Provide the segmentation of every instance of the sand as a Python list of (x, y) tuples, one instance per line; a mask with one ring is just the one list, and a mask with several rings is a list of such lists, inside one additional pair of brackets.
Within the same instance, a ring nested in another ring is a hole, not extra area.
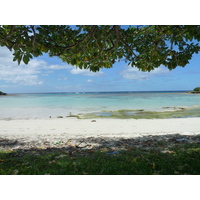
[(181, 133), (200, 134), (200, 118), (189, 118), (167, 119), (104, 119), (87, 119), (65, 118), (57, 118), (55, 119), (34, 119), (12, 120), (0, 120), (0, 135), (14, 136), (19, 135), (24, 135), (29, 137), (33, 137), (36, 135), (62, 135), (74, 137), (83, 136), (96, 136), (101, 135), (114, 136), (112, 135), (119, 136), (134, 137), (135, 135), (146, 134), (164, 134)]
[[(7, 141), (12, 141), (10, 144), (13, 142), (13, 144), (17, 141), (22, 144), (22, 143), (26, 143), (30, 145), (41, 146), (46, 142), (48, 145), (52, 145), (58, 142), (62, 141), (63, 143), (71, 139), (86, 138), (126, 138), (134, 138), (150, 136), (159, 136), (173, 135), (177, 134), (182, 135), (200, 135), (200, 118), (189, 118), (167, 119), (99, 119), (88, 119), (66, 118), (52, 118), (48, 119), (38, 119), (4, 120), (0, 120), (0, 147)], [(21, 145), (13, 145), (13, 148), (19, 148)]]

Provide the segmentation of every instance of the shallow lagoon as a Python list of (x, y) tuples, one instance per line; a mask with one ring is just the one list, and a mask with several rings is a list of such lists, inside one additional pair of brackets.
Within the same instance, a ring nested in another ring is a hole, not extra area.
[(200, 117), (200, 106), (190, 106), (192, 107), (178, 108), (174, 109), (169, 111), (170, 110), (164, 111), (166, 110), (160, 111), (154, 111), (134, 110), (124, 110), (108, 111), (96, 112), (90, 113), (86, 113), (81, 115), (77, 115), (78, 118), (96, 118), (94, 117), (103, 118), (110, 118), (129, 119), (156, 119), (175, 118), (183, 118), (196, 117)]
[(105, 92), (97, 93), (99, 92), (89, 93), (59, 93), (37, 94), (20, 94), (4, 96), (0, 96), (0, 118), (44, 118), (60, 116), (65, 116), (72, 115), (76, 115), (80, 113), (97, 113), (94, 115), (98, 116), (111, 117), (110, 111), (126, 110), (125, 115), (131, 116), (135, 114), (135, 110), (154, 111), (159, 111), (163, 110), (163, 107), (189, 106), (200, 105), (200, 95), (192, 94), (188, 94), (183, 91), (176, 92), (172, 91), (173, 92), (163, 92)]

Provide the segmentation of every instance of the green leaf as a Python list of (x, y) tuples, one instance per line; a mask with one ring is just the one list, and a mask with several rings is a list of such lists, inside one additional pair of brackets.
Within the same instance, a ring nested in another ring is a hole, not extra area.
[(23, 57), (23, 61), (25, 64), (29, 64), (28, 63), (30, 60), (28, 56), (29, 55), (24, 55)]
[(13, 58), (13, 61), (19, 60), (18, 59), (16, 56)]
[(18, 64), (19, 66), (22, 58), (22, 55), (20, 55), (19, 54), (18, 58), (17, 62), (18, 60)]

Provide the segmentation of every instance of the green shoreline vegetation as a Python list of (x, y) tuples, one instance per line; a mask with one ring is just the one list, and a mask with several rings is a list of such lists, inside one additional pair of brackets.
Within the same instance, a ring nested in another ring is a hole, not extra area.
[(200, 94), (200, 87), (197, 87), (192, 90), (194, 91), (190, 91), (186, 93), (195, 94)]
[(111, 111), (105, 110), (100, 112), (86, 113), (83, 114), (83, 113), (77, 115), (73, 115), (71, 114), (65, 117), (76, 117), (79, 119), (83, 119), (102, 118), (106, 118), (125, 119), (158, 119), (177, 118), (181, 118), (196, 117), (200, 117), (200, 106), (192, 106), (190, 107), (164, 107), (162, 111), (146, 111), (142, 109), (138, 110), (121, 110)]

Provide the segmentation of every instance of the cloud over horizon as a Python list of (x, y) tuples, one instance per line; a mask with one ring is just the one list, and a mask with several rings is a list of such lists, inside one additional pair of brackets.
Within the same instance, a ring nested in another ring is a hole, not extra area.
[(70, 70), (70, 73), (73, 74), (79, 74), (87, 76), (102, 76), (105, 74), (101, 71), (97, 72), (92, 72), (88, 69), (86, 69), (74, 68)]
[(145, 72), (141, 71), (140, 72), (138, 68), (130, 67), (126, 67), (128, 68), (120, 72), (120, 75), (125, 79), (129, 79), (142, 81), (146, 81), (150, 80), (151, 77), (155, 77), (156, 75), (160, 75), (169, 73), (170, 72), (169, 69), (165, 68), (166, 67), (161, 67), (157, 68), (150, 72)]

